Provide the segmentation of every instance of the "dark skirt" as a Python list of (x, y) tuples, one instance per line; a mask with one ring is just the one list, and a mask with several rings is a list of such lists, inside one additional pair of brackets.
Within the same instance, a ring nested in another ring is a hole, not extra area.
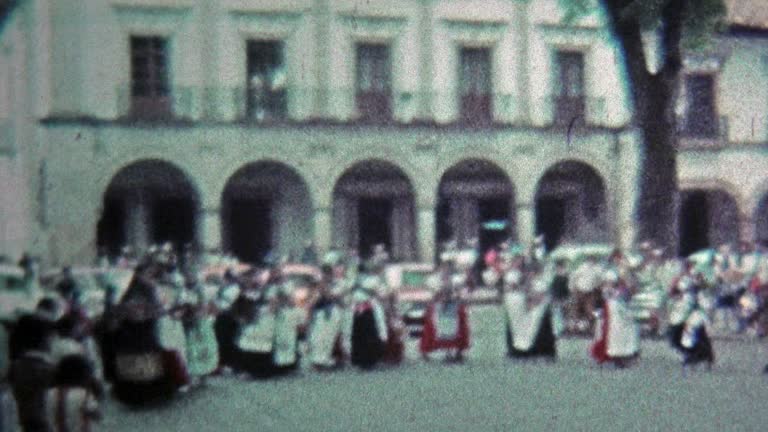
[(682, 339), (684, 328), (684, 324), (676, 324), (678, 325), (673, 325), (668, 328), (668, 332), (669, 342), (672, 347), (682, 353), (685, 349), (682, 344)]
[(236, 369), (238, 365), (238, 350), (235, 343), (237, 337), (240, 331), (240, 325), (227, 311), (217, 317), (214, 324), (214, 331), (219, 349), (219, 362), (220, 366), (227, 366)]
[(506, 326), (506, 337), (508, 352), (508, 356), (512, 358), (530, 358), (543, 357), (551, 359), (556, 359), (556, 339), (552, 328), (551, 309), (548, 309), (542, 318), (542, 322), (539, 329), (533, 344), (529, 350), (523, 351), (516, 349), (513, 344), (513, 336), (508, 322)]
[[(116, 399), (128, 405), (138, 406), (155, 404), (170, 400), (175, 394), (179, 387), (187, 383), (188, 378), (177, 354), (171, 351), (146, 353), (146, 355), (157, 359), (157, 366), (160, 374), (149, 379), (134, 379), (124, 376), (119, 366), (116, 367), (112, 390)], [(126, 355), (126, 353), (118, 353), (116, 357), (118, 366), (120, 363), (120, 358)], [(135, 356), (137, 354), (128, 354)]]
[(684, 353), (684, 364), (696, 364), (701, 362), (714, 363), (714, 354), (710, 338), (707, 333), (706, 328), (700, 327), (695, 332), (694, 336), (695, 342), (693, 347), (689, 348), (684, 348), (683, 355)]
[(264, 379), (268, 378), (288, 375), (299, 369), (300, 357), (297, 352), (296, 361), (288, 365), (276, 365), (273, 359), (273, 353), (269, 352), (265, 353), (250, 352), (241, 350), (238, 350), (234, 353), (235, 359), (233, 367), (236, 371), (246, 373), (251, 377), (257, 379)]
[(355, 315), (353, 322), (351, 348), (351, 363), (364, 369), (369, 369), (374, 367), (382, 358), (385, 352), (385, 343), (380, 339), (377, 328), (373, 311), (369, 309)]

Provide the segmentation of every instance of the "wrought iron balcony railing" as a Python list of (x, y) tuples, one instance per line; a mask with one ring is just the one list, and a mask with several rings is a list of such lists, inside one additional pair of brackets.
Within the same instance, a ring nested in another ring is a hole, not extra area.
[(191, 86), (172, 86), (160, 94), (141, 95), (136, 93), (130, 84), (119, 85), (117, 91), (117, 109), (119, 118), (144, 121), (160, 121), (192, 118), (195, 111), (195, 98), (199, 88)]
[(728, 118), (725, 116), (719, 116), (709, 121), (698, 119), (695, 121), (687, 121), (682, 118), (678, 120), (678, 146), (683, 149), (704, 148), (720, 148), (727, 144), (729, 135)]

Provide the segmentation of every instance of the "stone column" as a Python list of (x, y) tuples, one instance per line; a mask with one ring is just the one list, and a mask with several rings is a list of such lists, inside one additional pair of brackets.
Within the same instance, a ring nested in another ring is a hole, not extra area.
[(419, 83), (421, 91), (420, 104), (418, 112), (418, 117), (429, 121), (433, 118), (432, 109), (432, 97), (433, 63), (434, 59), (432, 38), (434, 37), (432, 25), (433, 19), (433, 0), (421, 0), (421, 5), (419, 17), (420, 33), (419, 47), (420, 51), (420, 70)]
[(433, 262), (435, 258), (435, 250), (436, 228), (435, 211), (433, 207), (422, 207), (417, 209), (417, 214), (418, 256), (422, 262)]
[(757, 240), (756, 237), (756, 221), (751, 218), (749, 214), (741, 214), (739, 217), (739, 240), (743, 242), (753, 242)]
[(514, 23), (519, 40), (517, 54), (517, 94), (516, 113), (517, 121), (522, 124), (530, 124), (531, 119), (530, 114), (529, 100), (530, 96), (529, 90), (530, 86), (529, 73), (529, 54), (528, 52), (530, 48), (529, 35), (530, 30), (528, 9), (529, 1), (518, 1), (516, 3)]
[(315, 96), (315, 105), (312, 117), (328, 117), (329, 108), (329, 96), (328, 86), (330, 86), (332, 62), (332, 49), (333, 45), (330, 40), (331, 34), (331, 8), (329, 0), (314, 0), (313, 9), (313, 16), (315, 23), (315, 66), (317, 81), (317, 92)]
[(533, 203), (519, 203), (517, 206), (517, 226), (518, 242), (525, 246), (531, 245), (535, 237), (536, 226), (535, 221), (535, 208)]
[(200, 211), (200, 229), (201, 237), (199, 241), (204, 251), (223, 250), (223, 238), (221, 216), (221, 212), (219, 208), (207, 208)]
[(314, 209), (314, 241), (316, 249), (321, 256), (332, 247), (331, 238), (332, 227), (331, 210), (325, 207), (323, 208), (318, 208)]

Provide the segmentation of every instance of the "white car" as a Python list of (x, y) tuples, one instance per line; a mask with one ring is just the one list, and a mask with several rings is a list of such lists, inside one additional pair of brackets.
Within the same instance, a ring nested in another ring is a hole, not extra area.
[(435, 291), (428, 282), (429, 277), (434, 273), (434, 265), (422, 263), (401, 263), (389, 265), (385, 271), (385, 280), (390, 289), (396, 294), (398, 311), (409, 335), (416, 336), (421, 333), (427, 306), (434, 296)]

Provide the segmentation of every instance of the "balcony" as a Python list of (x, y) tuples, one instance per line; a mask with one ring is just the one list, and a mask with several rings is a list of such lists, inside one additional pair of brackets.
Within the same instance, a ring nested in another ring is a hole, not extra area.
[(484, 94), (465, 94), (460, 97), (460, 106), (459, 111), (462, 124), (472, 127), (479, 127), (488, 126), (493, 123), (493, 99), (489, 92)]
[(538, 99), (533, 99), (531, 103), (534, 116), (539, 117), (544, 124), (557, 129), (568, 129), (572, 124), (576, 127), (599, 127), (611, 124), (606, 97), (588, 97), (584, 96), (574, 97), (555, 95), (551, 95)]
[(355, 95), (355, 105), (358, 119), (362, 122), (367, 123), (375, 123), (377, 124), (393, 122), (393, 108), (391, 92), (381, 91), (357, 91)]
[(289, 86), (278, 90), (255, 92), (244, 85), (231, 87), (173, 86), (163, 98), (143, 99), (132, 96), (130, 85), (117, 86), (117, 119), (124, 121), (150, 123), (201, 121), (223, 123), (243, 123), (253, 125), (292, 125), (304, 123), (408, 126), (481, 129), (490, 128), (533, 127), (566, 129), (575, 117), (578, 131), (588, 127), (601, 127), (609, 124), (606, 100), (602, 98), (565, 99), (546, 95), (539, 99), (530, 99), (527, 104), (512, 93), (497, 93), (462, 95), (455, 90), (427, 91), (394, 90), (390, 93), (380, 92), (359, 93), (355, 88), (331, 88), (321, 89), (297, 86)]
[(683, 117), (678, 119), (678, 147), (681, 149), (719, 149), (726, 146), (728, 142), (728, 120), (726, 116), (720, 116), (710, 121), (703, 121), (699, 119), (686, 121)]
[(554, 117), (553, 122), (555, 126), (566, 128), (573, 122), (584, 121), (586, 112), (586, 98), (582, 96), (575, 97), (569, 96), (555, 96), (553, 100), (554, 106)]
[(195, 103), (195, 98), (198, 88), (190, 86), (174, 86), (162, 95), (136, 95), (130, 84), (119, 85), (117, 91), (117, 107), (118, 117), (126, 120), (146, 122), (160, 122), (189, 119), (193, 118), (196, 110)]

